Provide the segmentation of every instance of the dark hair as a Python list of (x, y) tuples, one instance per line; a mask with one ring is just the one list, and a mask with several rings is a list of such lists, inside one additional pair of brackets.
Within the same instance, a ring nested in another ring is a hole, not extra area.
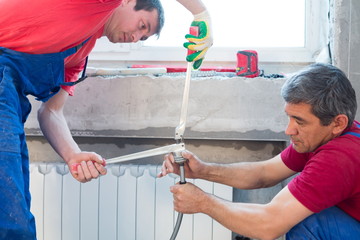
[(355, 118), (357, 108), (356, 95), (354, 90), (349, 80), (343, 72), (336, 67), (329, 64), (315, 63), (302, 70), (291, 77), (286, 81), (281, 90), (281, 94), (286, 102), (295, 104), (300, 103), (311, 104), (313, 114), (320, 119), (322, 125), (326, 126), (330, 124), (333, 118), (342, 113), (348, 117), (348, 127), (351, 126)]
[(161, 3), (160, 0), (137, 0), (136, 4), (134, 8), (137, 11), (142, 10), (151, 11), (155, 9), (158, 13), (158, 23), (157, 28), (155, 32), (156, 35), (159, 36), (164, 24), (164, 11)]

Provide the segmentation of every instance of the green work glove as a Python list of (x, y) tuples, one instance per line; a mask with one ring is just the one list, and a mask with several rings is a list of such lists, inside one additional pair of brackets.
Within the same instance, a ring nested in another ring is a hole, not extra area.
[(209, 47), (211, 47), (213, 43), (213, 38), (212, 36), (210, 15), (206, 10), (204, 12), (194, 15), (194, 19), (190, 26), (197, 26), (199, 31), (199, 36), (195, 36), (190, 34), (186, 34), (185, 37), (189, 42), (184, 43), (184, 47), (188, 49), (196, 52), (189, 55), (185, 58), (189, 62), (194, 62), (193, 66), (194, 70), (199, 68)]

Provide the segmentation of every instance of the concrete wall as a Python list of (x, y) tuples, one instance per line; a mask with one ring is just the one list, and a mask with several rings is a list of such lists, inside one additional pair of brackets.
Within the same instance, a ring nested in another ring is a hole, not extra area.
[[(137, 136), (171, 138), (174, 134), (174, 129), (179, 123), (184, 81), (182, 76), (174, 77), (164, 76), (160, 77), (146, 76), (120, 77), (107, 78), (97, 77), (88, 79), (77, 87), (75, 95), (68, 101), (65, 111), (69, 126), (77, 134), (83, 135), (110, 136)], [(204, 77), (192, 79), (188, 107), (186, 138), (252, 139), (257, 140), (275, 139), (284, 140), (283, 130), (287, 121), (282, 108), (283, 102), (279, 90), (284, 81), (283, 78), (276, 79), (254, 78), (239, 78)], [(38, 128), (35, 111), (33, 111), (26, 125), (29, 130)], [(33, 101), (33, 105), (36, 110), (39, 103)]]
[[(356, 0), (331, 0), (330, 20), (332, 24), (330, 45), (331, 47), (333, 64), (341, 69), (346, 73), (353, 85), (357, 93), (358, 107), (360, 104), (360, 70), (359, 66), (360, 60), (360, 1)], [(360, 121), (360, 108), (358, 108), (356, 120)]]
[[(175, 128), (179, 122), (184, 80), (184, 76), (171, 77), (167, 76), (156, 77), (152, 76), (132, 76), (134, 77), (90, 78), (77, 87), (75, 96), (71, 97), (67, 104), (65, 111), (70, 129), (83, 149), (95, 151), (107, 158), (113, 157), (173, 143)], [(264, 159), (280, 151), (279, 146), (283, 146), (287, 138), (283, 132), (287, 120), (282, 108), (283, 104), (279, 91), (284, 79), (244, 78), (223, 78), (219, 77), (212, 77), (194, 78), (191, 83), (188, 111), (187, 126), (185, 133), (185, 141), (188, 149), (192, 150), (209, 161), (230, 162)], [(36, 111), (32, 111), (26, 124), (30, 153), (32, 161), (62, 161), (59, 157), (54, 153), (41, 136), (36, 118)], [(161, 163), (161, 158), (143, 159), (142, 163)], [(39, 103), (32, 100), (34, 110), (38, 109)]]

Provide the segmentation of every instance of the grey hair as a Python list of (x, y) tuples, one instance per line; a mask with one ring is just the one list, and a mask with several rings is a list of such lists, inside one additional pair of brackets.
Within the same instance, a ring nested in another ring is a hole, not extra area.
[(311, 105), (313, 114), (320, 119), (322, 125), (328, 126), (335, 117), (340, 114), (345, 114), (348, 118), (348, 127), (351, 126), (355, 118), (357, 108), (356, 95), (354, 90), (349, 80), (344, 73), (336, 67), (329, 64), (315, 63), (305, 68), (288, 79), (282, 87), (281, 94), (285, 101), (292, 104), (305, 103)]

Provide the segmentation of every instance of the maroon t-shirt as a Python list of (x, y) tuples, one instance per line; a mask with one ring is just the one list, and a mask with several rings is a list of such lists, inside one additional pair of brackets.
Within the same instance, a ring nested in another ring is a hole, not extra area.
[(340, 208), (354, 218), (360, 221), (360, 125), (356, 121), (351, 128), (346, 129), (342, 135), (333, 139), (320, 147), (313, 152), (309, 153), (298, 153), (291, 145), (281, 153), (281, 157), (286, 166), (297, 172), (301, 172), (287, 185), (293, 196), (312, 212), (319, 212), (329, 207), (336, 206)]

